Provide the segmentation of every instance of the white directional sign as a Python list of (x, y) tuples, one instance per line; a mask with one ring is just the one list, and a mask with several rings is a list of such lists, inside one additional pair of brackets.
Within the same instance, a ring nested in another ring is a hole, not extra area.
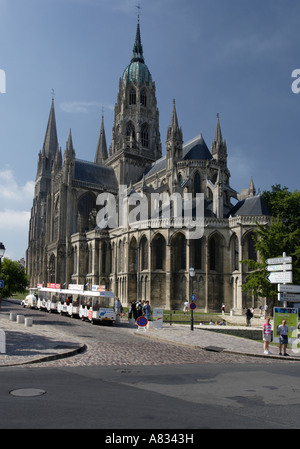
[(279, 293), (279, 298), (277, 298), (281, 301), (294, 302), (300, 302), (300, 294), (284, 293)]
[(278, 283), (276, 284), (283, 283), (291, 283), (293, 282), (292, 275), (292, 271), (288, 271), (284, 272), (273, 272), (269, 274), (266, 278), (272, 283)]
[(271, 258), (266, 260), (266, 263), (269, 265), (275, 264), (292, 263), (292, 257), (288, 256), (289, 257), (285, 257)]
[(266, 267), (267, 271), (271, 271), (269, 272), (276, 271), (287, 271), (292, 270), (292, 264), (284, 264), (279, 265), (269, 265)]
[(278, 286), (278, 290), (279, 292), (296, 293), (300, 293), (300, 285), (285, 285), (279, 284)]

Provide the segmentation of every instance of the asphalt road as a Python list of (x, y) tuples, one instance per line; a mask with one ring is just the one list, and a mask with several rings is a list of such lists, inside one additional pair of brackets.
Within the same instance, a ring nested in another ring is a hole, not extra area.
[[(298, 429), (300, 425), (300, 364), (261, 361), (241, 356), (210, 353), (147, 340), (135, 336), (125, 328), (96, 327), (80, 321), (33, 311), (26, 311), (41, 320), (54, 320), (58, 328), (86, 339), (91, 352), (98, 355), (91, 359), (88, 351), (73, 358), (47, 364), (14, 368), (0, 368), (0, 429), (99, 429), (99, 442), (109, 443), (111, 438), (116, 438), (120, 435), (140, 437), (139, 441), (125, 440), (132, 446), (150, 445), (148, 438), (170, 432), (194, 437), (193, 443), (199, 445), (202, 429)], [(166, 361), (160, 357), (159, 352), (169, 356)], [(128, 360), (125, 364), (122, 358), (124, 351)], [(143, 348), (147, 354), (143, 357)]]

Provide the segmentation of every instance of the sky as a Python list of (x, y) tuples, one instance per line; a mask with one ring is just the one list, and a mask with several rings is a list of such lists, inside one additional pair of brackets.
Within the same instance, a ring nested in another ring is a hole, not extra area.
[(29, 218), (33, 200), (38, 154), (42, 148), (54, 89), (55, 110), (59, 144), (64, 152), (71, 127), (76, 158), (90, 161), (94, 160), (103, 112), (107, 144), (110, 145), (120, 77), (130, 61), (136, 32), (138, 4), (141, 8), (140, 22), (145, 61), (155, 82), (160, 119), (160, 131), (164, 155), (167, 130), (171, 120), (173, 100), (175, 98), (178, 118), (185, 142), (202, 133), (209, 149), (214, 138), (218, 113), (228, 152), (228, 166), (231, 173), (231, 186), (239, 192), (248, 187), (252, 176), (256, 189), (269, 190), (276, 184), (288, 187), (289, 191), (299, 190), (300, 146), (300, 94), (292, 92), (293, 71), (300, 68), (300, 0), (29, 0), (0, 0), (0, 239), (6, 247), (6, 257), (17, 260), (25, 256), (28, 240)]

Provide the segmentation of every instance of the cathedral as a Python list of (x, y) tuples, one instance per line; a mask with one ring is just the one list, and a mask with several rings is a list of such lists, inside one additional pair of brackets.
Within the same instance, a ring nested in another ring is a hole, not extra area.
[[(94, 285), (103, 286), (117, 295), (125, 306), (138, 299), (149, 300), (151, 306), (160, 306), (166, 309), (182, 309), (184, 301), (195, 294), (197, 309), (204, 312), (219, 311), (224, 303), (227, 310), (241, 311), (246, 306), (257, 307), (261, 299), (245, 295), (241, 288), (248, 272), (247, 264), (240, 264), (241, 259), (257, 259), (252, 236), (257, 223), (267, 225), (270, 221), (270, 215), (251, 178), (249, 186), (239, 193), (230, 186), (230, 173), (227, 163), (227, 145), (222, 135), (219, 114), (217, 116), (215, 137), (209, 150), (202, 134), (187, 142), (183, 142), (183, 133), (179, 125), (175, 101), (166, 135), (164, 156), (162, 149), (155, 83), (145, 61), (138, 19), (132, 57), (119, 80), (119, 89), (115, 106), (111, 145), (107, 146), (103, 117), (93, 162), (76, 159), (71, 130), (63, 154), (58, 143), (54, 100), (52, 102), (43, 146), (38, 156), (34, 198), (31, 213), (26, 265), (31, 287), (44, 283), (83, 284), (87, 290)], [(119, 207), (121, 185), (126, 198), (149, 198), (156, 193), (158, 213), (140, 216), (135, 226), (121, 226), (119, 216), (114, 226), (99, 226), (99, 213), (102, 209), (97, 198), (105, 193), (116, 199), (116, 215), (120, 214)], [(163, 219), (164, 199), (175, 194), (191, 194), (193, 198), (202, 193), (204, 208), (203, 231), (200, 238), (189, 238), (189, 230), (179, 211), (172, 207), (173, 215), (166, 226)]]

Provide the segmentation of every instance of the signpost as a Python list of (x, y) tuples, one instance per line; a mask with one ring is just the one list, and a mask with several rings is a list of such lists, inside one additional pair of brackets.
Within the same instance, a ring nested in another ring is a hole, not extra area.
[(279, 292), (294, 293), (300, 293), (300, 285), (280, 285), (282, 284), (278, 285), (278, 290)]
[(4, 281), (2, 280), (0, 280), (0, 288), (4, 288)]
[(295, 302), (300, 303), (300, 294), (296, 294), (283, 292), (281, 293), (279, 293), (278, 298), (281, 301)]
[(267, 259), (267, 264), (268, 264), (266, 268), (270, 273), (266, 278), (269, 282), (273, 283), (278, 284), (278, 301), (284, 301), (283, 305), (286, 309), (288, 299), (285, 295), (289, 291), (285, 289), (292, 286), (285, 285), (293, 283), (292, 262), (292, 257), (286, 255), (286, 253), (283, 253), (283, 257), (271, 258)]
[(141, 329), (146, 330), (146, 327), (148, 323), (148, 319), (146, 317), (142, 316), (141, 316), (137, 318), (138, 330)]
[(278, 284), (281, 283), (292, 283), (293, 281), (292, 271), (285, 271), (281, 272), (271, 272), (267, 277), (268, 280), (272, 283)]

